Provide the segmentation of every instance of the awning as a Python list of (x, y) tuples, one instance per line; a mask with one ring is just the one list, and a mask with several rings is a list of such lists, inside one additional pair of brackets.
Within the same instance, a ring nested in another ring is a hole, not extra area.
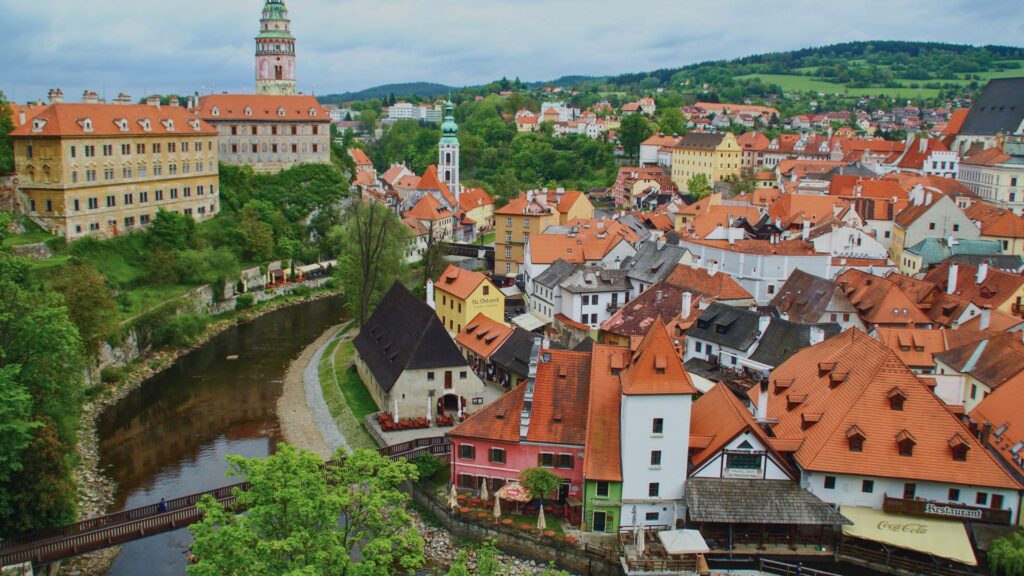
[(512, 318), (512, 323), (527, 331), (531, 332), (540, 328), (550, 323), (550, 321), (536, 314), (531, 312)]
[(513, 285), (505, 287), (500, 288), (500, 290), (507, 298), (516, 297), (522, 297), (524, 294), (522, 290), (518, 286), (513, 284)]
[(794, 482), (787, 480), (750, 479), (734, 478), (689, 478), (686, 482), (684, 495), (690, 520), (696, 523), (835, 526), (850, 523), (847, 519), (836, 512), (834, 508)]
[(710, 550), (700, 532), (696, 530), (670, 530), (658, 532), (658, 537), (665, 549), (667, 554), (672, 555), (695, 554), (700, 554), (709, 552)]
[(872, 541), (939, 557), (972, 566), (977, 564), (964, 524), (958, 521), (896, 515), (869, 508), (841, 506), (841, 514), (853, 521), (853, 525), (843, 526), (843, 533), (848, 536)]

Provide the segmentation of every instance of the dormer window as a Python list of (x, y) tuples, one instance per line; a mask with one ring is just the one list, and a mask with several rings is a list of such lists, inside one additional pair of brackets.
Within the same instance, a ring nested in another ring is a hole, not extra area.
[(174, 131), (174, 121), (171, 119), (167, 119), (162, 121), (161, 122), (166, 130), (170, 132)]
[(967, 460), (967, 454), (970, 448), (966, 440), (959, 434), (956, 434), (950, 439), (949, 444), (951, 448), (953, 461), (964, 462)]
[(795, 380), (793, 379), (788, 379), (784, 380), (775, 380), (775, 391), (777, 395), (787, 390), (791, 387)]
[(247, 116), (251, 116), (252, 115), (252, 111), (250, 107), (247, 106), (244, 110), (244, 114)]
[(151, 131), (152, 128), (150, 120), (147, 118), (145, 118), (139, 121), (139, 122), (143, 130), (147, 132)]
[(866, 437), (864, 433), (857, 425), (853, 425), (848, 430), (846, 434), (850, 452), (862, 452), (864, 441)]
[(802, 404), (806, 399), (807, 395), (788, 394), (787, 397), (787, 410), (791, 411)]
[(912, 457), (914, 448), (916, 441), (910, 432), (905, 429), (896, 435), (896, 440), (898, 447), (900, 457)]
[(193, 119), (188, 121), (190, 125), (195, 131), (199, 131), (201, 129), (201, 125), (199, 120), (197, 119)]
[(887, 397), (889, 400), (891, 410), (898, 411), (903, 411), (906, 395), (899, 387), (895, 387), (887, 393)]
[(128, 121), (125, 119), (118, 119), (120, 120), (115, 120), (115, 122), (121, 132), (127, 132), (128, 130)]
[(93, 132), (93, 127), (91, 119), (86, 118), (81, 121), (82, 130), (86, 132)]
[(824, 376), (829, 373), (836, 367), (836, 363), (832, 362), (823, 362), (818, 364), (818, 371), (819, 377)]
[(283, 107), (279, 107), (277, 111), (279, 117), (284, 117), (286, 113), (284, 108)]
[(838, 386), (844, 382), (848, 379), (849, 373), (845, 372), (834, 371), (829, 374), (830, 387), (834, 388)]
[(823, 415), (820, 413), (805, 413), (801, 415), (801, 426), (802, 430), (806, 430), (810, 428), (815, 424), (820, 421)]
[(317, 112), (315, 108), (310, 108), (309, 113), (309, 114), (311, 117), (315, 117), (317, 116)]
[(42, 131), (47, 123), (46, 120), (38, 119), (34, 119), (32, 125), (32, 131), (37, 133)]
[(211, 111), (211, 115), (215, 117), (219, 116), (220, 114), (219, 108), (215, 106), (216, 107), (213, 107)]

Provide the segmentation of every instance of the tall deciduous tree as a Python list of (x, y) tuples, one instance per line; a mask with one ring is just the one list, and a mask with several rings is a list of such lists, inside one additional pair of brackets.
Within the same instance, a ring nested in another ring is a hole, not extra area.
[(649, 121), (640, 114), (630, 114), (622, 119), (619, 132), (619, 141), (628, 157), (639, 158), (639, 145), (653, 134), (653, 129)]
[(0, 90), (0, 174), (6, 174), (14, 171), (13, 147), (8, 135), (14, 128), (13, 115), (10, 107), (3, 92)]
[(102, 342), (116, 335), (119, 329), (119, 309), (111, 294), (104, 277), (92, 266), (83, 262), (76, 262), (68, 267), (65, 273), (58, 277), (54, 283), (53, 288), (63, 295), (69, 314), (89, 352), (94, 355), (99, 351)]
[(1024, 575), (1024, 532), (1019, 530), (994, 542), (988, 552), (988, 559), (993, 574), (1001, 574), (1007, 576), (1019, 576)]
[(711, 189), (707, 176), (702, 173), (698, 173), (687, 180), (687, 191), (692, 198), (696, 200), (702, 199), (709, 194)]
[(445, 258), (448, 253), (448, 248), (444, 243), (439, 230), (434, 221), (431, 221), (427, 227), (428, 232), (427, 239), (427, 243), (423, 251), (421, 259), (422, 270), (421, 281), (421, 285), (425, 285), (428, 279), (433, 280), (441, 271), (445, 265)]
[(338, 271), (347, 307), (361, 326), (366, 321), (376, 304), (396, 278), (400, 278), (405, 269), (405, 250), (409, 233), (407, 228), (387, 206), (378, 203), (360, 204), (356, 206), (338, 237), (341, 242)]
[(417, 479), (416, 467), (403, 460), (394, 462), (372, 451), (359, 450), (347, 457), (341, 465), (322, 468), (323, 461), (315, 454), (282, 444), (274, 455), (264, 459), (228, 456), (232, 472), (251, 482), (251, 489), (236, 493), (238, 504), (248, 510), (247, 514), (237, 515), (209, 497), (199, 503), (205, 519), (191, 528), (194, 538), (192, 550), (199, 561), (187, 568), (189, 576), (253, 576), (269, 574), (296, 575), (387, 576), (412, 572), (423, 564), (423, 539), (417, 532), (406, 509), (410, 497), (398, 489), (407, 481)]
[(544, 468), (536, 467), (522, 469), (519, 476), (521, 484), (525, 487), (530, 494), (531, 498), (538, 498), (542, 499), (556, 490), (561, 483), (561, 478), (557, 475)]

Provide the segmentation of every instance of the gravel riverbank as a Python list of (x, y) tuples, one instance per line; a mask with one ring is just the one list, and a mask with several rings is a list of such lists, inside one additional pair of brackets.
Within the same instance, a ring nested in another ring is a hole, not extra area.
[(277, 402), (277, 412), (282, 434), (287, 443), (318, 454), (321, 458), (329, 459), (339, 446), (350, 452), (350, 447), (336, 425), (328, 410), (321, 391), (317, 369), (325, 350), (345, 325), (338, 325), (330, 328), (300, 354), (291, 364), (285, 376), (282, 393)]

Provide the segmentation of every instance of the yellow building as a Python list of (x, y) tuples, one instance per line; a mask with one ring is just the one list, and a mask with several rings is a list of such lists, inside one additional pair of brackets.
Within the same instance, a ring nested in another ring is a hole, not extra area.
[(554, 206), (559, 215), (559, 225), (565, 225), (571, 221), (581, 219), (593, 219), (595, 211), (594, 206), (586, 196), (581, 191), (563, 191), (561, 188), (553, 191), (546, 191), (548, 196), (548, 202)]
[(445, 329), (452, 333), (460, 333), (470, 320), (480, 314), (500, 323), (504, 323), (505, 296), (484, 274), (449, 265), (433, 288), (434, 308)]
[(546, 194), (529, 191), (512, 200), (505, 206), (495, 211), (495, 274), (505, 274), (510, 277), (519, 274), (521, 264), (523, 263), (525, 246), (531, 233), (536, 234), (542, 233), (549, 226), (559, 224), (559, 214), (555, 207), (549, 204)]
[(219, 209), (217, 131), (179, 105), (161, 106), (151, 97), (149, 105), (95, 103), (94, 94), (86, 93), (87, 103), (53, 103), (11, 132), (20, 190), (27, 199), (29, 215), (52, 233), (71, 240), (85, 236), (111, 236), (145, 227), (160, 209), (191, 216), (198, 220), (212, 217)]
[(739, 177), (742, 167), (742, 149), (732, 133), (703, 133), (695, 132), (686, 135), (672, 151), (671, 166), (671, 179), (681, 191), (687, 192), (687, 180), (698, 174), (704, 174), (711, 186), (729, 176)]

